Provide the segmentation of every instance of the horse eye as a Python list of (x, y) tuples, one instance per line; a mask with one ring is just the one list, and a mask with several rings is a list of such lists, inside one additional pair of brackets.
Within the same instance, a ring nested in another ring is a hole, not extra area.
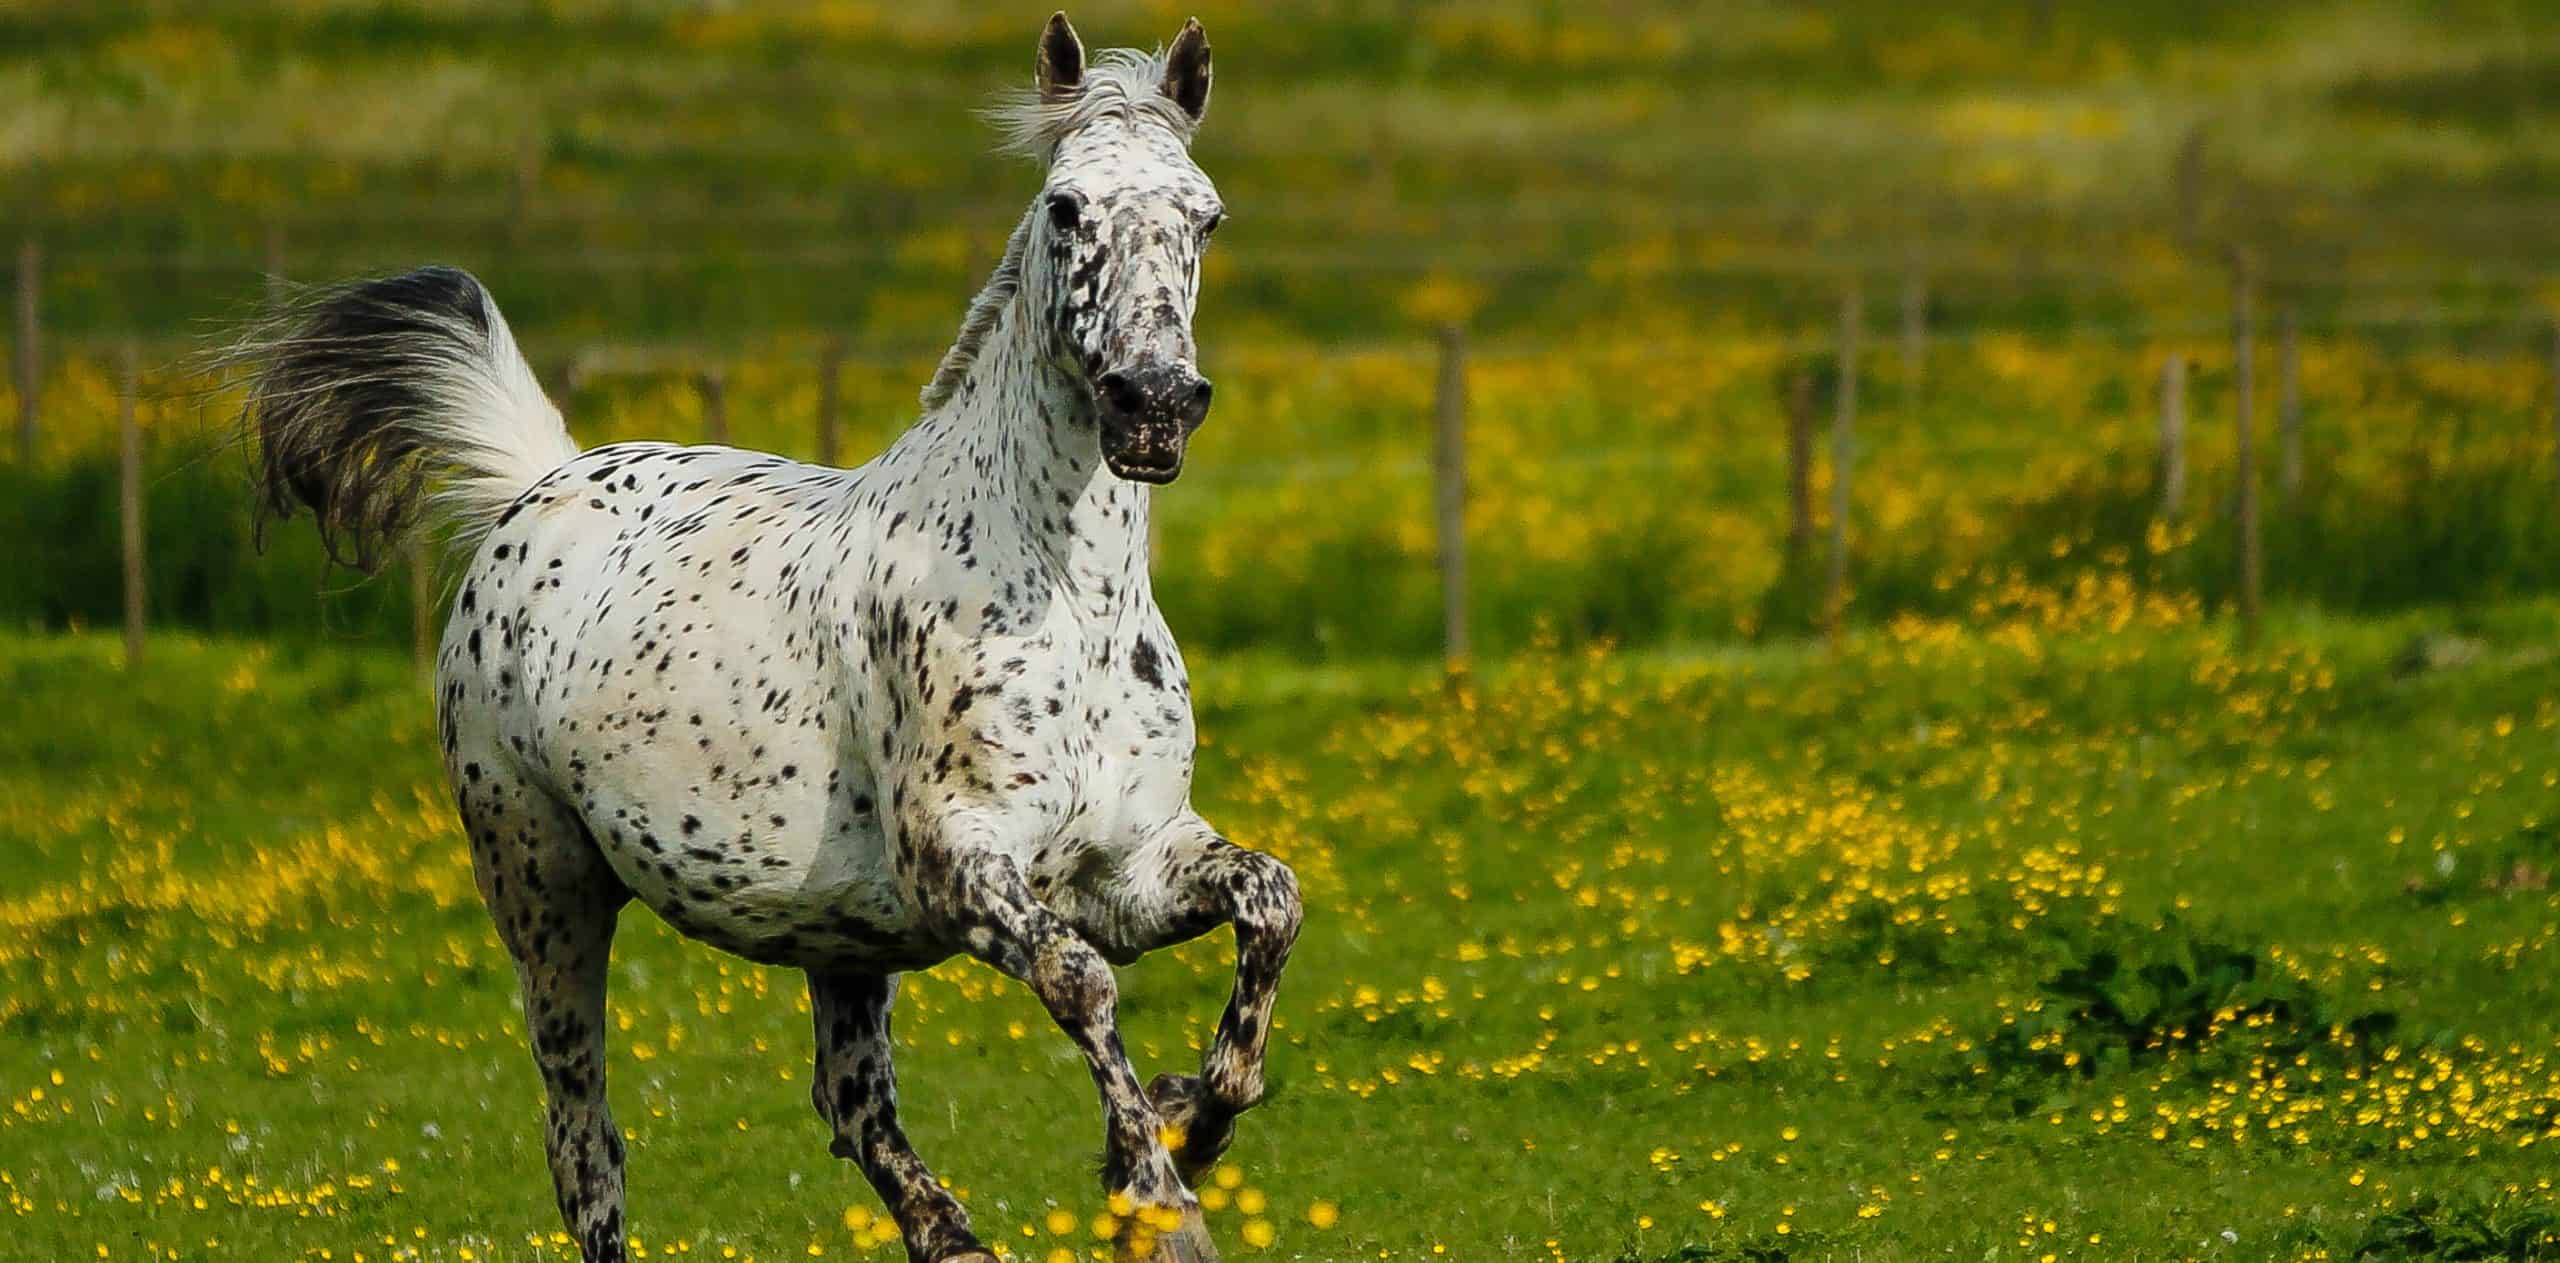
[(1204, 238), (1214, 235), (1219, 228), (1226, 221), (1226, 213), (1222, 210), (1212, 213), (1202, 228), (1202, 234)]
[(1061, 192), (1050, 196), (1047, 203), (1048, 214), (1053, 227), (1060, 231), (1070, 231), (1078, 225), (1081, 213), (1081, 201), (1074, 194)]

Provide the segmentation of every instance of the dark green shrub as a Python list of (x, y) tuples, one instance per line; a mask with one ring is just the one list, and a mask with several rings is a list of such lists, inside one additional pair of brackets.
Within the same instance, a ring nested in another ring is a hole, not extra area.
[(2476, 1186), (2448, 1198), (2423, 1193), (2407, 1205), (2382, 1212), (2367, 1222), (2348, 1256), (2358, 1260), (2532, 1261), (2560, 1259), (2560, 1208)]
[(2003, 1025), (1982, 1044), (1981, 1066), (1998, 1080), (2088, 1078), (2184, 1054), (2242, 1050), (2284, 1057), (2320, 1049), (2340, 1057), (2363, 1057), (2393, 1033), (2399, 1019), (2389, 1010), (2353, 1010), (2312, 985), (2271, 968), (2262, 949), (2235, 943), (2192, 927), (2171, 914), (2157, 929), (2118, 923), (2107, 941), (2067, 950), (2067, 959), (2038, 985), (2047, 1002)]

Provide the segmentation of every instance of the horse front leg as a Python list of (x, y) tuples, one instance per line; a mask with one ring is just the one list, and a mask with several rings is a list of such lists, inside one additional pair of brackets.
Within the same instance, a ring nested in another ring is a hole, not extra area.
[(1126, 884), (1098, 901), (1093, 931), (1116, 957), (1126, 958), (1200, 936), (1220, 924), (1233, 925), (1238, 961), (1231, 995), (1197, 1076), (1160, 1074), (1148, 1085), (1149, 1098), (1178, 1139), (1173, 1155), (1184, 1183), (1196, 1187), (1232, 1143), (1236, 1118), (1262, 1101), (1267, 1044), (1278, 985), (1302, 923), (1302, 902), (1294, 873), (1277, 858), (1232, 844), (1194, 814), (1170, 825), (1141, 857)]
[(1094, 946), (1038, 899), (1013, 861), (994, 852), (945, 848), (921, 865), (931, 871), (928, 910), (964, 943), (972, 956), (1025, 984), (1084, 1055), (1101, 1100), (1106, 1125), (1103, 1181), (1114, 1211), (1125, 1223), (1117, 1239), (1123, 1257), (1169, 1263), (1208, 1263), (1216, 1259), (1195, 1197), (1180, 1178), (1164, 1143), (1162, 1122), (1137, 1078), (1116, 1025), (1116, 980), (1109, 964)]

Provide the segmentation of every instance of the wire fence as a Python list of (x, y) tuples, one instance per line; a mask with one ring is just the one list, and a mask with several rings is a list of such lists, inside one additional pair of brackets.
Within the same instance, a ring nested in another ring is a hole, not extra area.
[[(1847, 279), (1916, 273), (1979, 293), (2014, 294), (2068, 287), (2094, 297), (2130, 289), (2121, 261), (2034, 254), (1939, 251), (1809, 244), (1793, 249), (1756, 250), (1752, 258), (1633, 258), (1609, 263), (1619, 281), (1716, 281), (1835, 285)], [(765, 245), (728, 245), (708, 252), (700, 245), (584, 245), (510, 255), (509, 271), (551, 277), (651, 275), (714, 264), (730, 272), (793, 272), (814, 269), (878, 269), (908, 261), (908, 247), (896, 241), (846, 240)], [(1417, 277), (1441, 272), (1476, 279), (1576, 277), (1589, 274), (1593, 262), (1583, 255), (1536, 255), (1441, 234), (1392, 249), (1296, 246), (1262, 247), (1223, 264), (1245, 274)], [(2269, 269), (2270, 282), (2289, 292), (2350, 301), (2378, 295), (2433, 301), (2455, 286), (2464, 293), (2508, 296), (2543, 292), (2552, 282), (2532, 266), (2502, 266), (2485, 258), (2478, 269), (2451, 273), (2441, 267), (2362, 265), (2350, 272), (2309, 264)], [(247, 277), (273, 272), (277, 255), (254, 250), (191, 248), (140, 253), (118, 247), (93, 246), (50, 253), (53, 265), (103, 277), (164, 276)], [(295, 256), (296, 269), (328, 276), (368, 265), (379, 249), (305, 249)]]
[[(1843, 302), (1831, 327), (1754, 341), (1765, 353), (1800, 364), (1788, 385), (1790, 555), (1811, 552), (1813, 467), (1827, 445), (1830, 537), (1825, 544), (1823, 622), (1836, 637), (1845, 606), (1857, 420), (1860, 343), (1899, 348), (1904, 370), (1915, 383), (1931, 352), (2021, 337), (2016, 325), (1932, 320), (1932, 292), (1963, 280), (1907, 266), (1873, 272), (1897, 280), (1898, 302), (1870, 303), (1855, 260), (1829, 270)], [(1455, 324), (1410, 337), (1347, 339), (1307, 347), (1313, 356), (1373, 358), (1435, 368), (1434, 440), (1429, 452), (1262, 459), (1198, 471), (1192, 481), (1230, 488), (1370, 480), (1431, 483), (1446, 654), (1454, 665), (1466, 658), (1468, 382), (1471, 371), (1569, 356), (1643, 355), (1653, 344), (1625, 336), (1555, 341), (1474, 341)], [(60, 356), (84, 355), (118, 362), (120, 514), (128, 643), (137, 656), (145, 640), (142, 466), (135, 402), (152, 389), (153, 365), (181, 359), (196, 347), (184, 338), (93, 335), (49, 339), (42, 330), (44, 253), (31, 237), (19, 251), (12, 332), (19, 460), (31, 463), (43, 421), (46, 365)], [(2550, 456), (2560, 497), (2560, 325), (2528, 299), (2479, 297), (2451, 306), (2418, 290), (2403, 298), (2366, 283), (2358, 300), (2303, 318), (2289, 301), (2274, 304), (2281, 327), (2278, 475), (2289, 497), (2300, 481), (2296, 345), (2299, 338), (2417, 332), (2458, 341), (2549, 342), (2552, 397)], [(2190, 431), (2184, 347), (2228, 336), (2243, 398), (2254, 398), (2247, 371), (2258, 359), (2256, 299), (2268, 284), (2255, 269), (2234, 278), (2228, 316), (2076, 321), (2061, 335), (2077, 343), (2126, 348), (2163, 361), (2157, 398), (2163, 517), (2180, 513)], [(714, 443), (727, 441), (729, 368), (746, 354), (739, 344), (689, 340), (625, 341), (556, 336), (528, 342), (533, 360), (568, 388), (624, 376), (689, 381), (698, 398), (699, 435)], [(848, 364), (879, 370), (931, 364), (939, 344), (814, 335), (783, 340), (807, 357), (818, 400), (813, 429), (820, 452), (832, 458), (840, 425), (838, 376)], [(1589, 443), (1544, 459), (1549, 469), (1632, 472), (1665, 467), (1681, 454), (1667, 443)], [(2234, 508), (2243, 626), (2254, 630), (2259, 603), (2257, 480), (2243, 467)], [(1830, 443), (1815, 443), (1810, 363), (1827, 362), (1833, 419)], [(2244, 403), (2238, 410), (2237, 450), (2250, 461), (2255, 427)], [(432, 593), (419, 586), (415, 640), (424, 655)], [(427, 561), (412, 559), (417, 584), (426, 584)], [(283, 256), (280, 240), (268, 241), (270, 263)]]

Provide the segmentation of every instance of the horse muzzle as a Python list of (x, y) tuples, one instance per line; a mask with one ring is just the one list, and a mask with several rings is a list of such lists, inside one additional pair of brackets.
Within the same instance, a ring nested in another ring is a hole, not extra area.
[(1170, 484), (1181, 472), (1188, 437), (1205, 421), (1212, 397), (1213, 385), (1187, 364), (1163, 363), (1107, 372), (1096, 379), (1101, 451), (1107, 466), (1121, 479), (1154, 485)]

